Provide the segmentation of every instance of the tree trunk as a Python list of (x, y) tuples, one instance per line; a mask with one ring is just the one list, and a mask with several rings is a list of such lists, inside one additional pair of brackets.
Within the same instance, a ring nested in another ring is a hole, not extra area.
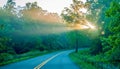
[(76, 54), (78, 51), (78, 37), (77, 39), (78, 35), (78, 30), (76, 30), (75, 33), (76, 44), (75, 49)]

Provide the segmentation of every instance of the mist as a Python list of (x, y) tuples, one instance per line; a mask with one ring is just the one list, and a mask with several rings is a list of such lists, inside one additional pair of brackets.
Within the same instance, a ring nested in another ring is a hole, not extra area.
[(25, 25), (25, 28), (20, 31), (15, 32), (15, 33), (23, 35), (46, 35), (55, 34), (59, 34), (71, 31), (66, 25), (67, 24), (59, 23), (48, 23), (44, 22), (41, 22), (37, 23), (27, 23), (29, 24)]

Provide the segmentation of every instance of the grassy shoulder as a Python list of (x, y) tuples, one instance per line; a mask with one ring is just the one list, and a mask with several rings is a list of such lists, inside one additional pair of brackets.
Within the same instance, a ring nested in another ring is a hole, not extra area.
[(41, 51), (43, 52), (39, 51), (32, 51), (22, 54), (13, 56), (11, 57), (15, 57), (7, 61), (5, 61), (0, 63), (0, 66), (6, 65), (11, 63), (18, 62), (24, 60), (25, 60), (39, 56), (44, 55), (55, 51)]
[(94, 55), (94, 56), (89, 54), (89, 49), (83, 49), (85, 50), (81, 50), (77, 53), (73, 52), (69, 54), (70, 57), (73, 61), (74, 62), (81, 68), (84, 69), (119, 69), (119, 66), (112, 65), (114, 64), (112, 63), (105, 58), (104, 59), (104, 55), (100, 54), (98, 55)]

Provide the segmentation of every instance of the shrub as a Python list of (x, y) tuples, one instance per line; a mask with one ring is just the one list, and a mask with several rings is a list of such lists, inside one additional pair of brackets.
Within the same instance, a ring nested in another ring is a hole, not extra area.
[(1, 53), (0, 56), (0, 62), (9, 61), (7, 60), (13, 59), (13, 56), (11, 54), (7, 53)]

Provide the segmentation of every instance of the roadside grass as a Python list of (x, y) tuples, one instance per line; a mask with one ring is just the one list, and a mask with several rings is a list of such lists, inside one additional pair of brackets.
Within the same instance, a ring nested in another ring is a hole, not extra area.
[(13, 56), (15, 58), (9, 59), (11, 60), (5, 61), (0, 63), (0, 66), (6, 65), (11, 63), (18, 62), (24, 60), (25, 60), (39, 56), (53, 52), (54, 51), (41, 51), (43, 52), (39, 51), (31, 51), (26, 53)]
[(89, 49), (85, 49), (83, 50), (79, 50), (78, 53), (73, 52), (69, 54), (69, 56), (73, 61), (74, 62), (82, 69), (119, 69), (119, 66), (115, 66), (112, 64), (110, 64), (112, 63), (108, 61), (106, 57), (105, 58), (103, 54), (96, 55), (94, 56), (89, 54)]

